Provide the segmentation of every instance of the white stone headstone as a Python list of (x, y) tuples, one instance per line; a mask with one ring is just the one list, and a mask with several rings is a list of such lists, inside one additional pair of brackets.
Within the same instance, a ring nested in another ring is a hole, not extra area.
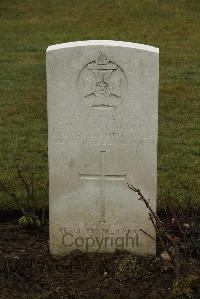
[(150, 199), (150, 204), (154, 211), (156, 207), (157, 161), (157, 132), (158, 108), (159, 49), (151, 46), (118, 41), (81, 41), (49, 46), (47, 51), (48, 120), (49, 136), (49, 172), (50, 194), (50, 250), (52, 254), (63, 255), (73, 250), (111, 252), (117, 249), (127, 250), (136, 254), (156, 254), (155, 232), (149, 217), (148, 211), (143, 202), (138, 200), (138, 196), (128, 188), (128, 183), (140, 188), (146, 198)]

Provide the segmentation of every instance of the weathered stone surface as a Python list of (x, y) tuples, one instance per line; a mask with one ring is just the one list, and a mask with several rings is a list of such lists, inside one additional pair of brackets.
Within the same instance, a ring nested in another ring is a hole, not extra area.
[(156, 205), (157, 158), (157, 120), (158, 78), (159, 60), (158, 49), (150, 46), (116, 41), (84, 41), (51, 46), (47, 49), (48, 116), (49, 134), (49, 165), (50, 199), (50, 250), (52, 254), (64, 255), (72, 250), (79, 249), (83, 251), (115, 251), (115, 249), (124, 249), (137, 254), (155, 254), (155, 241), (144, 233), (145, 232), (155, 238), (155, 233), (148, 215), (148, 211), (142, 201), (138, 201), (138, 196), (128, 188), (127, 182), (139, 188), (147, 198), (151, 198), (150, 205), (155, 211)]

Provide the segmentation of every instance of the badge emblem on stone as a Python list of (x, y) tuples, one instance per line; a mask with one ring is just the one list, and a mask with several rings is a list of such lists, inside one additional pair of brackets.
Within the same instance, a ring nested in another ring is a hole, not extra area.
[(124, 72), (120, 66), (110, 60), (105, 54), (101, 52), (97, 56), (95, 60), (90, 62), (85, 66), (83, 68), (79, 74), (78, 79), (78, 88), (86, 103), (90, 105), (95, 108), (114, 108), (120, 103), (124, 100), (127, 87), (127, 81), (126, 76)]

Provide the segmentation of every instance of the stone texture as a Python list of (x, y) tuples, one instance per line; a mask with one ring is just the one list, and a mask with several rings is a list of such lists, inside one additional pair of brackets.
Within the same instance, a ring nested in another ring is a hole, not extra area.
[(152, 208), (156, 210), (157, 156), (158, 82), (159, 60), (158, 49), (154, 47), (126, 42), (108, 41), (84, 41), (51, 46), (47, 50), (48, 123), (49, 129), (49, 172), (50, 194), (50, 250), (52, 254), (61, 255), (66, 254), (72, 250), (113, 252), (117, 249), (124, 249), (137, 254), (155, 254), (156, 246), (155, 241), (146, 235), (144, 231), (155, 238), (155, 232), (149, 219), (148, 212), (143, 202), (138, 201), (138, 196), (128, 188), (127, 182), (141, 189), (146, 198), (151, 199), (150, 204)]

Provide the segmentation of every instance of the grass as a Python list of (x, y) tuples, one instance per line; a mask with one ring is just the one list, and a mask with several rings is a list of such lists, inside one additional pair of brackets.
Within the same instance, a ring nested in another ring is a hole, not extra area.
[[(158, 156), (158, 201), (160, 207), (166, 201), (186, 203), (191, 198), (195, 205), (200, 205), (199, 197), (200, 191), (200, 106), (199, 101), (200, 57), (200, 1), (196, 0), (78, 0), (9, 0), (0, 2), (0, 31), (1, 37), (0, 58), (1, 62), (0, 77), (0, 92), (1, 96), (0, 107), (0, 149), (1, 177), (10, 184), (12, 189), (20, 193), (20, 185), (16, 178), (13, 166), (15, 157), (21, 159), (23, 166), (33, 173), (40, 185), (45, 185), (48, 177), (47, 150), (47, 122), (46, 99), (45, 57), (45, 51), (48, 45), (76, 40), (99, 39), (108, 39), (129, 41), (153, 45), (160, 48), (160, 82), (159, 105), (159, 133)], [(0, 209), (13, 209), (13, 204), (7, 196), (1, 194)], [(38, 188), (38, 195), (40, 199), (44, 199), (42, 188)]]

